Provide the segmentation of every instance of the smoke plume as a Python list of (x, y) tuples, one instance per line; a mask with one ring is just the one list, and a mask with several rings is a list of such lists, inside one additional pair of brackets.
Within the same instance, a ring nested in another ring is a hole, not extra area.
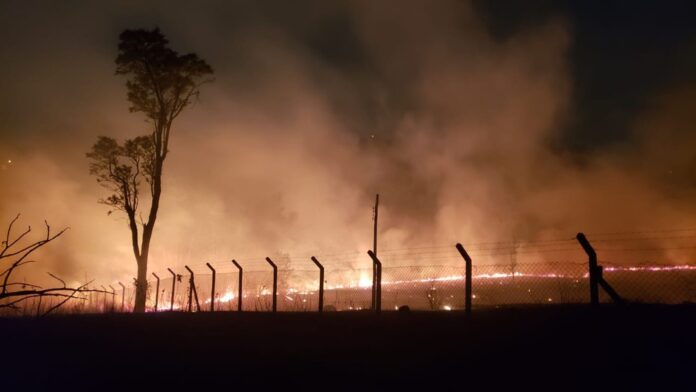
[[(280, 6), (227, 4), (223, 6), (138, 7), (136, 3), (119, 2), (106, 10), (60, 4), (48, 14), (29, 4), (1, 12), (3, 96), (0, 108), (0, 217), (6, 223), (19, 211), (38, 233), (45, 218), (56, 228), (70, 226), (70, 232), (36, 256), (43, 262), (31, 270), (38, 275), (49, 269), (70, 279), (129, 280), (135, 270), (126, 218), (95, 202), (106, 194), (89, 175), (85, 154), (100, 134), (123, 139), (148, 132), (148, 125), (140, 115), (128, 113), (123, 80), (114, 75), (117, 38), (121, 29), (159, 26), (177, 51), (194, 51), (214, 67), (216, 81), (203, 87), (199, 103), (187, 109), (174, 125), (171, 152), (165, 165), (163, 198), (153, 240), (150, 271), (236, 258), (253, 265), (267, 255), (290, 255), (292, 264), (310, 266), (308, 256), (360, 252), (354, 257), (322, 258), (329, 268), (370, 266), (364, 251), (372, 247), (372, 205), (375, 193), (380, 193), (380, 249), (399, 249), (491, 241), (570, 239), (578, 232), (618, 232), (694, 226), (695, 218), (696, 175), (693, 89), (676, 86), (655, 99), (635, 121), (634, 132), (626, 143), (577, 155), (555, 142), (560, 130), (573, 115), (573, 80), (567, 53), (573, 42), (573, 26), (562, 17), (552, 17), (503, 39), (494, 37), (474, 7), (458, 1), (402, 1), (398, 2), (311, 2)], [(678, 262), (694, 256), (694, 249), (655, 254), (656, 261)]]

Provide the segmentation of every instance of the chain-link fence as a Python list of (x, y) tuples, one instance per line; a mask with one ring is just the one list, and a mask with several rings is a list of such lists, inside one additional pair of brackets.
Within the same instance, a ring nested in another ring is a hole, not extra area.
[[(574, 239), (528, 242), (495, 242), (464, 245), (473, 260), (472, 277), (472, 308), (523, 305), (589, 303), (590, 287), (588, 256)], [(599, 264), (603, 267), (603, 277), (626, 302), (674, 304), (696, 301), (696, 262), (692, 262), (694, 235), (640, 235), (631, 237), (609, 234), (593, 236)], [(382, 264), (381, 289), (381, 309), (390, 311), (406, 305), (413, 310), (463, 310), (465, 302), (465, 263), (453, 245), (381, 250), (378, 255)], [(191, 290), (189, 274), (180, 266), (176, 279), (162, 273), (158, 291), (155, 278), (148, 280), (147, 309), (162, 311), (209, 311), (213, 300), (215, 311), (237, 311), (239, 304), (239, 271), (228, 261), (211, 264), (217, 271), (214, 292), (211, 271), (204, 263), (189, 266), (194, 272), (195, 290)], [(367, 310), (373, 306), (373, 265), (367, 254), (354, 253), (318, 255), (325, 269), (323, 300), (325, 311)], [(317, 311), (319, 307), (319, 269), (306, 257), (285, 257), (279, 263), (276, 300), (278, 311), (297, 312)], [(253, 261), (242, 262), (242, 311), (271, 311), (273, 300), (273, 270), (260, 256)], [(80, 301), (73, 301), (63, 312), (89, 312), (132, 311), (136, 287), (131, 281), (124, 291), (117, 285), (112, 293), (93, 293)], [(608, 303), (611, 299), (600, 289), (600, 301)], [(47, 306), (51, 303), (31, 303), (33, 307)]]
[[(474, 265), (472, 273), (472, 304), (474, 308), (534, 304), (576, 304), (589, 302), (589, 279), (587, 263), (557, 263)], [(414, 310), (452, 310), (464, 308), (464, 264), (458, 266), (446, 265), (383, 267), (381, 296), (382, 310), (391, 310), (405, 305)], [(696, 265), (604, 265), (604, 277), (626, 301), (633, 302), (673, 304), (696, 301)], [(324, 311), (364, 310), (372, 307), (372, 269), (352, 269), (348, 270), (328, 270), (325, 276)], [(319, 270), (280, 270), (278, 276), (277, 311), (317, 311), (319, 300)], [(272, 271), (244, 271), (242, 309), (246, 311), (270, 311), (272, 307)], [(189, 300), (189, 281), (186, 275), (177, 284), (172, 308), (171, 278), (161, 280), (158, 304), (158, 310), (187, 310), (190, 300), (193, 311), (197, 310), (195, 295)], [(235, 311), (238, 305), (238, 273), (221, 273), (216, 276), (215, 311)], [(200, 273), (195, 275), (195, 285), (201, 312), (210, 310), (212, 275)], [(147, 305), (154, 311), (155, 292), (151, 281)], [(130, 311), (134, 289), (127, 290), (125, 311)], [(602, 293), (599, 300), (609, 302), (610, 298)]]

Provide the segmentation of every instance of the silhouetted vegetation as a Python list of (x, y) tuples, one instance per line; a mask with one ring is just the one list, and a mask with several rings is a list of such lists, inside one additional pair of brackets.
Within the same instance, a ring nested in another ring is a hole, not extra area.
[[(32, 231), (31, 225), (21, 233), (15, 236), (13, 232), (14, 225), (20, 218), (19, 213), (9, 224), (4, 238), (0, 246), (0, 266), (2, 270), (0, 277), (2, 284), (0, 292), (0, 309), (6, 309), (19, 310), (22, 305), (28, 301), (38, 299), (37, 314), (49, 314), (73, 298), (84, 299), (80, 294), (91, 292), (99, 292), (99, 290), (91, 290), (87, 288), (88, 283), (75, 287), (68, 287), (64, 280), (53, 274), (48, 273), (52, 278), (61, 283), (61, 286), (51, 287), (44, 287), (24, 281), (13, 281), (10, 277), (22, 267), (28, 264), (38, 262), (30, 257), (35, 252), (58, 238), (66, 232), (67, 228), (62, 229), (56, 233), (52, 233), (49, 224), (45, 222), (46, 233), (44, 238), (27, 242), (28, 237)], [(41, 301), (45, 298), (59, 299), (58, 303), (52, 303), (43, 313), (41, 307)]]
[[(145, 308), (147, 285), (147, 272), (148, 256), (162, 192), (162, 176), (164, 162), (168, 154), (171, 128), (174, 121), (198, 96), (200, 85), (211, 80), (212, 68), (194, 53), (181, 55), (168, 47), (168, 41), (158, 29), (141, 30), (126, 30), (120, 34), (119, 52), (116, 62), (116, 74), (128, 77), (126, 84), (131, 112), (143, 112), (152, 128), (149, 134), (130, 139), (121, 144), (112, 138), (100, 136), (87, 156), (90, 160), (90, 173), (97, 177), (97, 182), (113, 193), (99, 202), (116, 210), (124, 212), (128, 218), (133, 252), (138, 266), (137, 285), (134, 312), (143, 312)], [(143, 180), (147, 183), (150, 200), (148, 216), (143, 220), (141, 198), (144, 191), (141, 186)]]

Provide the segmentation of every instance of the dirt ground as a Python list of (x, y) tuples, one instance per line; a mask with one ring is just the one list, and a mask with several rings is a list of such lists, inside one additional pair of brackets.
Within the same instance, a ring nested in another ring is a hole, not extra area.
[(465, 390), (471, 386), (487, 390), (514, 389), (593, 390), (694, 390), (696, 386), (696, 305), (664, 306), (633, 305), (620, 307), (608, 306), (593, 310), (586, 306), (554, 306), (477, 310), (470, 318), (459, 312), (384, 312), (379, 315), (368, 312), (289, 313), (169, 313), (147, 314), (58, 315), (50, 317), (0, 319), (2, 350), (0, 360), (2, 383), (11, 390), (139, 390), (152, 387), (156, 390), (274, 390), (320, 389), (327, 390), (428, 390), (432, 388)]

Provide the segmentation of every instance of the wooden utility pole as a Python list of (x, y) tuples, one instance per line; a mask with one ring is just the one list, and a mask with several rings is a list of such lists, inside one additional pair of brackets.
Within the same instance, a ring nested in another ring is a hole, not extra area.
[(373, 261), (373, 265), (375, 269), (376, 273), (374, 275), (375, 284), (374, 287), (375, 294), (374, 295), (375, 305), (373, 309), (378, 313), (382, 312), (381, 311), (381, 277), (382, 265), (380, 261), (377, 257), (372, 251), (368, 251), (368, 255), (370, 256)]
[(377, 257), (377, 238), (378, 218), (379, 196), (379, 194), (376, 194), (375, 204), (374, 209), (374, 218), (373, 239), (373, 252)]
[[(373, 243), (373, 247), (372, 251), (376, 258), (377, 256), (377, 241), (378, 219), (379, 195), (380, 194), (376, 194), (374, 210)], [(376, 309), (377, 295), (377, 275), (376, 264), (373, 260), (373, 277), (372, 292), (371, 307), (373, 310)]]

